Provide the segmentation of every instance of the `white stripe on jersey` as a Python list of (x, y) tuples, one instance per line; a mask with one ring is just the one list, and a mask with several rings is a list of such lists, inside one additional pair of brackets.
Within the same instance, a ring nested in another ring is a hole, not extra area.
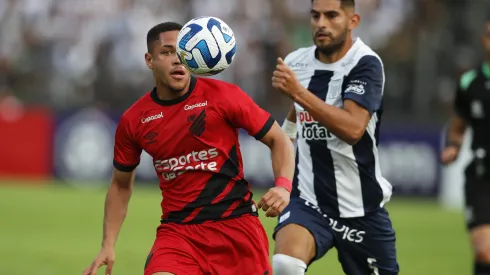
[[(297, 167), (298, 171), (298, 182), (307, 182), (314, 183), (314, 177), (311, 159), (310, 151), (310, 147), (304, 139), (298, 139), (297, 145), (299, 151), (304, 152), (304, 153), (298, 155), (299, 159), (299, 163), (303, 163), (305, 164)], [(300, 184), (299, 183), (298, 188), (302, 198), (316, 205), (317, 200), (316, 195), (313, 188), (312, 189), (310, 185)]]

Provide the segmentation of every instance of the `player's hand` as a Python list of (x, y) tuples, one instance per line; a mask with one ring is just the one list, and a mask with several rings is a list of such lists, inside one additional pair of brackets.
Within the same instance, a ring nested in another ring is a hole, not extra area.
[(275, 217), (281, 214), (285, 207), (289, 204), (290, 198), (290, 192), (286, 188), (282, 187), (273, 187), (263, 196), (257, 205), (259, 209), (263, 209), (266, 213), (266, 217)]
[(276, 67), (272, 77), (272, 86), (280, 91), (286, 95), (294, 99), (297, 95), (302, 92), (302, 88), (303, 88), (297, 80), (294, 73), (281, 58), (278, 58)]
[(458, 148), (455, 146), (449, 146), (445, 148), (441, 154), (441, 162), (446, 165), (451, 163), (455, 161), (458, 156), (459, 152), (459, 148)]
[(106, 265), (106, 270), (104, 274), (106, 275), (110, 275), (112, 274), (112, 270), (115, 259), (115, 252), (113, 248), (102, 248), (100, 252), (93, 262), (92, 263), (92, 264), (85, 269), (82, 274), (85, 275), (96, 275), (97, 271), (101, 266)]

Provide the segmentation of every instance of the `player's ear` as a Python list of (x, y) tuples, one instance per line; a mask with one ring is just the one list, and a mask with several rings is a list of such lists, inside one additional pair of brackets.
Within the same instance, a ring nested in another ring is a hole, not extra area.
[(361, 21), (359, 14), (353, 12), (350, 17), (348, 25), (348, 29), (351, 31), (355, 29), (360, 23), (360, 19)]
[(152, 63), (153, 59), (151, 53), (147, 53), (149, 52), (145, 53), (145, 60), (146, 64), (149, 69), (153, 69), (153, 65)]

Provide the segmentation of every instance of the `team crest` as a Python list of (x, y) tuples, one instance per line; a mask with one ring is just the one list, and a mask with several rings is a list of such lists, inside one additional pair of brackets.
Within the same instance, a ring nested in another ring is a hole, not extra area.
[(337, 98), (340, 94), (342, 90), (342, 79), (332, 79), (329, 83), (329, 87), (327, 97), (329, 99), (333, 99)]

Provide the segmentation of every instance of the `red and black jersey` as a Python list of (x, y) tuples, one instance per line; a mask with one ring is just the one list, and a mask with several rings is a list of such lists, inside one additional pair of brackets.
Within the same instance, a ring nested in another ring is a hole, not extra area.
[(270, 114), (262, 109), (244, 92), (236, 85), (213, 79), (191, 77), (189, 92), (178, 98), (171, 100), (160, 100), (156, 93), (156, 88), (141, 98), (122, 115), (115, 135), (114, 164), (115, 168), (122, 171), (132, 171), (139, 163), (142, 149), (152, 156), (155, 170), (158, 175), (162, 192), (162, 222), (197, 223), (209, 220), (216, 220), (238, 216), (248, 213), (258, 215), (252, 199), (252, 193), (243, 173), (242, 160), (238, 138), (238, 129), (242, 128), (257, 139), (261, 139), (273, 125), (274, 121)]

